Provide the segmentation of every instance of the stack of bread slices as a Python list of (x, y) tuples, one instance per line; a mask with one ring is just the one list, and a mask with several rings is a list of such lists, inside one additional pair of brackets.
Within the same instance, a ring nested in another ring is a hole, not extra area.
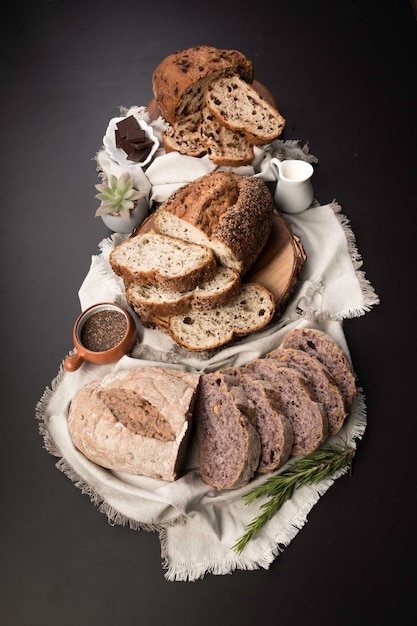
[(152, 79), (155, 101), (162, 115), (171, 127), (161, 135), (166, 152), (176, 151), (190, 156), (199, 157), (207, 154), (215, 164), (236, 167), (250, 163), (254, 155), (253, 146), (269, 143), (280, 136), (285, 126), (285, 120), (276, 107), (266, 100), (254, 86), (254, 64), (239, 51), (205, 46), (197, 46), (172, 54), (165, 58), (154, 71)]
[(275, 312), (275, 300), (271, 292), (258, 282), (245, 282), (244, 277), (262, 252), (271, 232), (274, 206), (270, 191), (262, 180), (251, 176), (241, 176), (231, 172), (215, 171), (183, 186), (155, 211), (146, 222), (125, 241), (114, 248), (109, 258), (112, 269), (124, 280), (127, 301), (139, 317), (144, 326), (157, 328), (171, 335), (175, 342), (187, 350), (204, 351), (218, 348), (237, 338), (262, 328), (270, 322)]
[(261, 358), (252, 361), (242, 368), (230, 367), (225, 370), (202, 375), (199, 383), (195, 415), (197, 434), (200, 475), (204, 481), (219, 490), (237, 488), (247, 484), (256, 473), (266, 473), (278, 469), (292, 456), (308, 455), (318, 449), (330, 435), (340, 432), (356, 393), (356, 382), (350, 363), (338, 344), (327, 334), (313, 328), (300, 328), (289, 332), (280, 347)]

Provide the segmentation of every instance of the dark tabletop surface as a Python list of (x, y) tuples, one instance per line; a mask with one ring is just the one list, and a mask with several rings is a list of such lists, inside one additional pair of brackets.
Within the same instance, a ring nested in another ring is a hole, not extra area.
[[(1, 411), (0, 622), (6, 626), (193, 625), (223, 624), (245, 626), (260, 623), (354, 626), (416, 623), (416, 408), (411, 402), (415, 394), (415, 253), (417, 198), (417, 21), (409, 0), (383, 2), (304, 0), (257, 0), (250, 5), (234, 1), (139, 2), (134, 0), (33, 0), (29, 3), (14, 1), (1, 26), (1, 287)], [(145, 104), (152, 98), (151, 73), (158, 63), (171, 52), (202, 43), (241, 50), (254, 61), (257, 79), (273, 92), (287, 121), (284, 138), (305, 141), (319, 160), (315, 175), (315, 195), (324, 204), (336, 199), (349, 219), (366, 275), (382, 301), (365, 316), (344, 322), (344, 326), (356, 372), (366, 395), (368, 426), (354, 462), (353, 475), (341, 477), (312, 510), (305, 526), (269, 569), (222, 576), (209, 575), (195, 583), (165, 581), (157, 535), (112, 525), (55, 465), (56, 460), (44, 448), (34, 415), (36, 404), (71, 347), (71, 329), (80, 307), (77, 293), (101, 239), (109, 234), (101, 220), (94, 217), (97, 174), (93, 160), (108, 122), (123, 105)]]

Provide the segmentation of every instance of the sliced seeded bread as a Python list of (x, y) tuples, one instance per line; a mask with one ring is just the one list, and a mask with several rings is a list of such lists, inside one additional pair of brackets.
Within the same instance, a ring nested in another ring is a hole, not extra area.
[(255, 144), (262, 144), (269, 143), (279, 137), (285, 128), (285, 120), (280, 113), (265, 100), (259, 94), (253, 87), (238, 76), (216, 78), (208, 84), (205, 97), (205, 104), (220, 123), (235, 131), (243, 132), (250, 141)]
[(243, 276), (252, 266), (261, 253), (271, 232), (274, 212), (274, 203), (270, 192), (265, 182), (253, 176), (241, 176), (233, 172), (215, 171), (185, 185), (169, 197), (155, 212), (151, 219), (158, 232), (209, 247), (213, 250), (218, 263), (236, 270)]
[(323, 407), (327, 415), (330, 435), (334, 435), (339, 431), (343, 424), (346, 416), (346, 412), (342, 395), (338, 388), (332, 381), (326, 370), (321, 366), (320, 362), (300, 350), (279, 347), (265, 356), (275, 360), (281, 367), (289, 367), (298, 371), (307, 379), (311, 386), (317, 400)]
[(135, 282), (143, 284), (157, 284), (166, 289), (178, 291), (189, 291), (199, 285), (202, 281), (207, 280), (213, 276), (217, 267), (214, 255), (211, 249), (205, 246), (186, 242), (181, 239), (154, 233), (148, 233), (130, 238), (115, 247), (110, 254), (109, 261), (114, 272), (121, 277), (126, 283)]
[(297, 328), (288, 333), (284, 339), (281, 347), (298, 349), (313, 357), (318, 360), (327, 371), (334, 382), (341, 392), (345, 402), (345, 406), (349, 407), (356, 395), (356, 382), (354, 373), (348, 359), (338, 344), (327, 334), (317, 329), (309, 328)]
[(294, 434), (294, 443), (290, 454), (295, 456), (308, 454), (316, 450), (326, 440), (328, 433), (327, 417), (319, 404), (315, 400), (307, 381), (297, 372), (289, 368), (281, 367), (272, 359), (255, 359), (246, 365), (243, 369), (254, 378), (268, 381), (277, 390), (279, 397), (279, 409), (291, 422)]
[(240, 278), (238, 273), (231, 269), (219, 265), (213, 277), (203, 282), (191, 291), (183, 292), (168, 290), (158, 285), (131, 283), (126, 286), (126, 296), (130, 305), (140, 317), (144, 317), (150, 323), (153, 317), (177, 315), (185, 312), (190, 309), (205, 310), (220, 306), (226, 303), (236, 295), (240, 289)]
[(274, 299), (271, 293), (258, 283), (245, 283), (237, 296), (224, 305), (205, 311), (191, 310), (184, 314), (172, 316), (168, 320), (169, 333), (177, 344), (191, 351), (204, 351), (218, 348), (234, 340), (265, 327), (271, 320), (275, 311)]
[(293, 448), (294, 438), (292, 425), (289, 419), (280, 411), (279, 398), (278, 394), (271, 384), (263, 380), (257, 380), (248, 374), (242, 368), (232, 367), (220, 371), (228, 383), (242, 388), (248, 399), (252, 412), (252, 421), (260, 437), (261, 449), (260, 461), (257, 470), (260, 474), (273, 471), (282, 466), (288, 459)]
[(195, 408), (195, 418), (198, 452), (199, 473), (204, 482), (219, 490), (230, 489), (240, 487), (248, 483), (253, 476), (258, 466), (259, 462), (261, 447), (258, 433), (245, 413), (242, 399), (239, 405), (221, 373), (202, 374), (199, 384)]

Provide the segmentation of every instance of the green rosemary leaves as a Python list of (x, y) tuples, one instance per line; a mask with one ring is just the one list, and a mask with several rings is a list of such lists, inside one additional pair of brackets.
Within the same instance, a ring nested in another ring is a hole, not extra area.
[(347, 469), (351, 472), (352, 463), (355, 452), (355, 448), (346, 447), (325, 447), (301, 458), (280, 474), (270, 477), (262, 484), (243, 496), (244, 501), (248, 505), (260, 497), (268, 498), (260, 507), (261, 513), (248, 524), (244, 533), (232, 547), (239, 555), (246, 545), (276, 513), (286, 501), (290, 499), (296, 489), (304, 485), (310, 485), (318, 483), (323, 480), (342, 470)]

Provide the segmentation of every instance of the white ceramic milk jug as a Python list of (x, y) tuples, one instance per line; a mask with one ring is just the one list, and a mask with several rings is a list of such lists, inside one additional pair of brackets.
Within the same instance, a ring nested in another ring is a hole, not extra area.
[(272, 170), (277, 180), (277, 184), (274, 196), (275, 203), (277, 204), (278, 208), (287, 213), (298, 213), (303, 211), (309, 207), (313, 200), (313, 188), (310, 180), (314, 170), (311, 164), (305, 161), (288, 159), (281, 161), (276, 158), (271, 158), (270, 165)]

